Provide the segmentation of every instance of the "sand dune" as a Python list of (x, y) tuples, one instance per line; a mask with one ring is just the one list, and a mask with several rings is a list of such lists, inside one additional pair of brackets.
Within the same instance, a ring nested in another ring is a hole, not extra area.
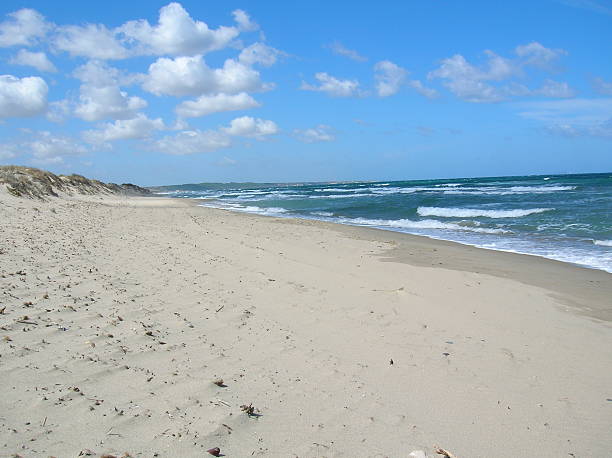
[[(400, 234), (307, 221), (285, 220), (200, 208), (185, 200), (116, 197), (54, 198), (44, 203), (4, 194), (0, 198), (0, 382), (0, 456), (45, 456), (208, 456), (205, 451), (217, 446), (225, 456), (371, 457), (436, 456), (434, 444), (460, 457), (606, 457), (612, 449), (612, 388), (611, 275), (532, 257), (492, 252)], [(240, 407), (252, 405), (252, 416)]]

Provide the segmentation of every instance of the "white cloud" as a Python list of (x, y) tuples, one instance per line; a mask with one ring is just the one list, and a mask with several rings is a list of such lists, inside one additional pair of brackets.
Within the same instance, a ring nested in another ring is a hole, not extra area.
[(519, 46), (515, 49), (518, 59), (508, 59), (500, 56), (490, 51), (484, 51), (487, 58), (486, 64), (482, 66), (475, 66), (470, 63), (461, 55), (457, 54), (449, 58), (443, 59), (439, 67), (427, 75), (429, 79), (442, 79), (445, 86), (458, 97), (470, 102), (482, 103), (499, 102), (513, 96), (521, 96), (572, 97), (575, 93), (567, 84), (546, 80), (543, 88), (532, 90), (514, 81), (507, 85), (491, 84), (495, 82), (505, 81), (515, 77), (523, 76), (525, 66), (535, 66), (547, 70), (561, 56), (567, 53), (563, 49), (548, 49), (535, 41), (526, 45)]
[(47, 164), (62, 163), (65, 157), (85, 154), (88, 150), (81, 143), (69, 137), (52, 134), (48, 131), (34, 132), (26, 130), (27, 139), (26, 140), (0, 145), (0, 155), (4, 153), (6, 157), (13, 157), (18, 155), (31, 155), (33, 163), (42, 165)]
[(9, 63), (14, 65), (31, 66), (42, 72), (57, 72), (57, 69), (44, 52), (31, 52), (22, 48), (17, 54), (17, 55), (10, 59)]
[(203, 131), (199, 130), (186, 130), (173, 135), (166, 136), (150, 144), (153, 150), (168, 154), (177, 155), (181, 155), (212, 152), (231, 146), (231, 138), (227, 135), (221, 132), (210, 130)]
[(463, 56), (458, 54), (442, 60), (441, 65), (435, 70), (429, 73), (428, 78), (432, 79), (437, 78), (445, 80), (443, 84), (455, 95), (469, 102), (497, 102), (504, 99), (504, 95), (496, 88), (484, 81), (500, 80), (512, 76), (516, 72), (508, 61), (498, 56), (491, 52), (487, 52), (488, 59), (488, 66), (485, 68), (478, 68), (470, 64)]
[(79, 117), (87, 121), (97, 121), (105, 119), (119, 119), (124, 120), (134, 118), (139, 110), (147, 106), (147, 102), (140, 97), (130, 96), (120, 88), (119, 83), (124, 82), (130, 82), (132, 78), (121, 74), (119, 70), (99, 61), (90, 61), (74, 70), (73, 75), (84, 83), (80, 87), (79, 102), (73, 112)]
[(396, 94), (400, 89), (405, 80), (408, 73), (405, 69), (397, 65), (390, 61), (386, 60), (377, 63), (374, 68), (375, 72), (376, 88), (377, 92), (380, 97), (387, 97)]
[(266, 136), (277, 133), (279, 130), (276, 124), (272, 121), (259, 119), (248, 117), (241, 117), (231, 121), (229, 127), (222, 127), (217, 130), (183, 130), (174, 135), (167, 135), (156, 141), (150, 143), (150, 148), (155, 151), (176, 155), (203, 153), (215, 151), (231, 146), (233, 136), (253, 138), (257, 140), (264, 140)]
[(300, 141), (306, 143), (329, 142), (333, 141), (336, 139), (333, 133), (333, 129), (329, 126), (321, 124), (313, 128), (305, 129), (294, 129), (293, 133), (296, 138)]
[(570, 98), (575, 96), (575, 91), (565, 82), (559, 82), (547, 79), (542, 87), (534, 92), (534, 93), (538, 95), (542, 95), (546, 97), (555, 98)]
[(331, 96), (338, 97), (348, 97), (355, 96), (360, 94), (359, 83), (357, 80), (340, 80), (324, 72), (315, 73), (315, 79), (320, 83), (317, 87), (304, 82), (299, 89), (305, 90), (323, 92)]
[(68, 137), (54, 135), (49, 132), (41, 132), (38, 138), (25, 144), (29, 149), (34, 158), (34, 162), (43, 164), (54, 163), (61, 163), (66, 156), (80, 155), (86, 153), (87, 149), (80, 143)]
[(166, 128), (161, 118), (149, 119), (146, 115), (139, 113), (135, 118), (124, 120), (117, 120), (113, 123), (107, 123), (98, 130), (90, 130), (83, 132), (83, 137), (87, 142), (95, 144), (102, 144), (118, 140), (131, 139), (142, 139), (150, 137), (153, 132), (157, 130), (162, 130)]
[(438, 97), (439, 93), (435, 89), (424, 86), (420, 80), (410, 80), (407, 84), (420, 94), (428, 98), (432, 99)]
[(129, 57), (129, 53), (127, 49), (123, 47), (116, 37), (116, 32), (100, 24), (88, 24), (83, 26), (69, 25), (58, 28), (58, 33), (53, 40), (53, 44), (56, 49), (68, 52), (72, 56), (76, 56), (102, 60), (113, 59), (123, 59)]
[[(216, 29), (210, 29), (206, 23), (193, 20), (184, 8), (178, 3), (174, 2), (160, 8), (158, 25), (152, 26), (145, 20), (129, 21), (117, 29), (130, 40), (135, 42), (134, 52), (138, 54), (169, 55), (193, 55), (202, 54), (227, 47), (239, 34), (238, 28), (234, 27), (221, 26)], [(243, 12), (237, 16), (242, 22), (241, 26), (247, 25), (248, 16)]]
[(49, 121), (57, 123), (63, 122), (71, 113), (71, 109), (72, 109), (70, 101), (66, 99), (56, 101), (49, 103), (47, 112), (46, 117)]
[(232, 12), (234, 19), (238, 25), (240, 31), (250, 32), (251, 31), (255, 31), (259, 29), (259, 25), (251, 20), (248, 14), (244, 10), (238, 9)]
[(48, 87), (45, 81), (39, 77), (30, 77), (18, 78), (11, 75), (0, 75), (0, 118), (27, 117), (32, 117), (43, 113), (47, 107), (47, 101)]
[(0, 23), (0, 47), (8, 47), (17, 45), (24, 46), (30, 46), (34, 44), (41, 38), (45, 36), (52, 26), (46, 22), (43, 16), (35, 10), (25, 8), (8, 14), (9, 20)]
[(547, 48), (537, 42), (532, 42), (526, 45), (521, 45), (516, 47), (515, 52), (518, 56), (522, 58), (522, 65), (531, 65), (543, 68), (550, 68), (551, 64), (558, 60), (561, 56), (569, 54), (564, 49), (555, 49)]
[(355, 61), (359, 62), (363, 62), (368, 61), (366, 57), (360, 55), (357, 51), (353, 50), (347, 48), (339, 42), (335, 41), (328, 46), (334, 54), (343, 56)]
[(190, 57), (184, 56), (173, 59), (161, 58), (149, 66), (149, 72), (142, 85), (145, 90), (157, 95), (165, 95), (182, 96), (218, 93), (234, 94), (244, 92), (265, 90), (271, 86), (261, 83), (259, 72), (243, 64), (232, 59), (227, 59), (222, 68), (212, 69), (208, 67), (201, 56)]
[(603, 80), (604, 79), (598, 77), (593, 80), (593, 86), (596, 92), (600, 94), (607, 95), (612, 95), (612, 82), (607, 82)]
[(243, 110), (261, 106), (257, 101), (245, 92), (242, 92), (234, 95), (223, 94), (203, 95), (192, 101), (185, 101), (178, 105), (175, 110), (178, 116), (184, 118), (199, 117), (208, 115), (213, 113), (230, 111)]
[(272, 47), (266, 45), (262, 43), (256, 42), (242, 50), (238, 58), (239, 62), (248, 65), (260, 64), (265, 67), (272, 66), (276, 61), (278, 56), (282, 54), (280, 51)]
[(272, 135), (279, 132), (278, 126), (272, 120), (265, 120), (245, 116), (232, 120), (229, 127), (222, 128), (222, 131), (232, 136), (239, 136), (253, 138), (260, 140), (263, 140), (265, 136)]
[(210, 29), (205, 22), (193, 19), (180, 3), (172, 2), (160, 9), (158, 23), (154, 25), (143, 19), (129, 21), (116, 28), (109, 28), (102, 24), (70, 25), (59, 27), (52, 41), (55, 48), (69, 53), (74, 56), (105, 60), (120, 59), (141, 55), (155, 55), (190, 56), (201, 55), (232, 46), (241, 32), (257, 30), (259, 26), (250, 19), (246, 12), (239, 10), (232, 12), (237, 26), (220, 26), (215, 29)]
[(100, 86), (82, 85), (80, 89), (79, 103), (74, 111), (77, 116), (86, 121), (97, 121), (105, 119), (130, 119), (136, 116), (138, 111), (147, 106), (147, 102), (139, 97), (133, 96), (129, 96), (117, 86)]

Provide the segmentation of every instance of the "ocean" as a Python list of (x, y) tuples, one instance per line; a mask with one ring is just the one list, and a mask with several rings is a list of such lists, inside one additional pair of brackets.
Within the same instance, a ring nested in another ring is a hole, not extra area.
[(612, 272), (612, 173), (595, 174), (499, 177), (428, 180), (364, 182), (288, 183), (208, 183), (155, 187), (157, 193), (173, 197), (202, 199), (201, 206), (280, 217), (313, 219), (345, 224), (371, 227), (447, 240), (488, 249), (535, 255), (596, 269)]

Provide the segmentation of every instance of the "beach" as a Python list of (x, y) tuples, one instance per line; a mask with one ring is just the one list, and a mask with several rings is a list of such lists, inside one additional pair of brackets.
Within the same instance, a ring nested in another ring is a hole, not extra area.
[(0, 193), (0, 382), (0, 456), (207, 456), (206, 451), (218, 446), (224, 456), (365, 457), (434, 456), (438, 446), (460, 458), (491, 457), (607, 457), (612, 449), (612, 274), (538, 257), (493, 251), (410, 235), (316, 221), (275, 218), (197, 206), (194, 200), (150, 197), (97, 196), (26, 199)]

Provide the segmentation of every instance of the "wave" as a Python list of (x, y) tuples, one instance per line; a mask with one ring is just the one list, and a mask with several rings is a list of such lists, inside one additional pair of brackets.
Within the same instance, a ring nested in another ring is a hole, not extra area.
[(539, 193), (553, 192), (575, 190), (577, 186), (514, 186), (509, 188), (510, 191), (518, 192)]
[(477, 217), (500, 218), (506, 218), (521, 217), (529, 215), (554, 210), (550, 208), (518, 209), (512, 210), (489, 210), (462, 208), (427, 207), (418, 207), (417, 212), (420, 216), (456, 217)]
[(323, 195), (319, 195), (303, 196), (310, 199), (335, 199), (348, 198), (359, 197), (372, 196), (372, 194), (358, 193), (356, 194), (341, 194)]
[(363, 226), (384, 227), (402, 229), (431, 229), (454, 230), (493, 234), (510, 233), (510, 231), (499, 229), (493, 229), (477, 227), (464, 224), (448, 223), (429, 219), (416, 221), (407, 219), (393, 220), (372, 219), (362, 218), (339, 218), (335, 221), (342, 223)]
[(353, 192), (361, 190), (358, 188), (352, 188), (348, 189), (342, 188), (318, 188), (313, 190), (316, 192)]
[(596, 245), (610, 247), (612, 247), (612, 240), (593, 240), (593, 243)]
[(249, 213), (253, 213), (270, 216), (278, 215), (289, 212), (289, 210), (283, 208), (277, 207), (268, 207), (248, 206), (244, 206), (237, 204), (229, 203), (225, 203), (221, 205), (212, 203), (210, 204), (200, 204), (200, 206), (213, 208), (225, 210), (237, 211)]

